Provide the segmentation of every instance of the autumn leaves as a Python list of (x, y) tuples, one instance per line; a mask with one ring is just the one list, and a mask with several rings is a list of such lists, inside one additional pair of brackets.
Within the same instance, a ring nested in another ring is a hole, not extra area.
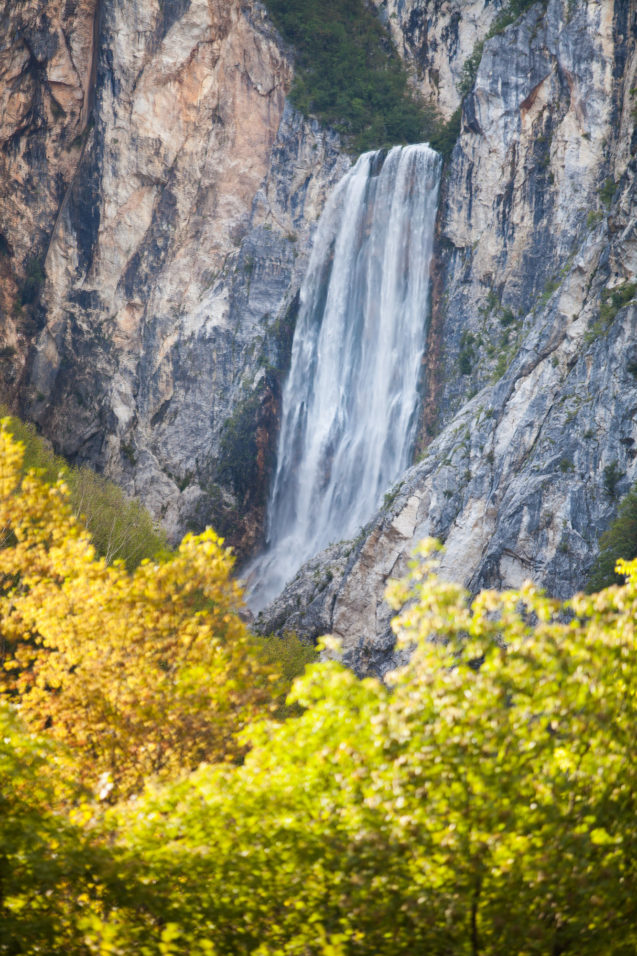
[(359, 679), (334, 659), (315, 664), (293, 686), (285, 719), (271, 719), (283, 682), (239, 619), (240, 595), (227, 553), (213, 533), (186, 538), (172, 559), (142, 563), (133, 573), (95, 557), (88, 535), (70, 515), (62, 486), (45, 486), (33, 475), (20, 479), (21, 448), (3, 431), (0, 435), (0, 602), (6, 702), (0, 710), (0, 954), (99, 956), (461, 956), (622, 955), (637, 952), (637, 828), (635, 824), (637, 781), (637, 561), (623, 566), (627, 584), (560, 604), (527, 585), (517, 591), (469, 593), (436, 577), (435, 547), (428, 543), (407, 580), (392, 587), (387, 597), (401, 612), (394, 624), (399, 641), (413, 650), (407, 665), (384, 682)]
[(241, 599), (238, 584), (231, 578), (232, 559), (213, 532), (184, 539), (177, 553), (160, 563), (145, 561), (130, 575), (122, 563), (109, 564), (96, 556), (88, 533), (71, 514), (63, 485), (45, 485), (33, 473), (20, 480), (21, 450), (6, 431), (0, 432), (0, 520), (5, 546), (0, 551), (0, 613), (5, 664), (0, 679), (6, 697), (18, 702), (21, 716), (34, 730), (42, 730), (65, 745), (80, 778), (89, 785), (106, 775), (114, 799), (139, 790), (150, 775), (170, 776), (194, 768), (201, 762), (235, 757), (242, 751), (234, 735), (252, 717), (271, 703), (277, 673), (263, 661), (238, 614)]

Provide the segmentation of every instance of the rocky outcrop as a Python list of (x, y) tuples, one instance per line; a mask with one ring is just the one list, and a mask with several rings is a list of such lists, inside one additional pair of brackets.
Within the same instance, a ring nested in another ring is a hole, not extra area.
[(388, 27), (395, 45), (411, 69), (411, 81), (427, 102), (435, 104), (445, 120), (449, 120), (461, 101), (460, 88), (463, 80), (463, 69), (474, 53), (478, 44), (484, 41), (499, 13), (508, 7), (506, 0), (372, 0), (381, 17)]
[(15, 405), (31, 343), (43, 318), (37, 302), (43, 275), (43, 265), (57, 216), (82, 155), (90, 108), (96, 32), (99, 13), (98, 0), (49, 0), (25, 0), (19, 3), (0, 3), (0, 386), (3, 400)]
[(92, 118), (76, 173), (50, 238), (40, 312), (46, 325), (38, 337), (20, 407), (71, 459), (96, 466), (144, 501), (177, 539), (188, 528), (200, 529), (212, 521), (242, 550), (253, 548), (260, 529), (277, 422), (280, 377), (286, 364), (294, 315), (294, 301), (314, 225), (329, 190), (348, 165), (335, 136), (298, 116), (285, 102), (292, 75), (291, 61), (259, 3), (221, 0), (166, 0), (150, 2), (105, 2), (100, 21)]
[[(260, 620), (261, 629), (284, 628), (289, 618), (304, 635), (315, 637), (316, 623), (342, 637), (346, 659), (361, 673), (382, 673), (393, 664), (390, 612), (382, 597), (387, 580), (404, 572), (416, 541), (430, 534), (446, 541), (442, 572), (473, 588), (516, 586), (528, 577), (564, 597), (583, 585), (599, 536), (615, 512), (617, 499), (637, 477), (637, 304), (637, 218), (636, 55), (635, 48), (637, 5), (624, 2), (550, 3), (534, 5), (521, 20), (487, 41), (473, 92), (464, 101), (461, 135), (450, 165), (440, 216), (435, 312), (438, 341), (429, 343), (440, 364), (436, 411), (439, 434), (387, 499), (387, 505), (355, 542), (341, 546), (298, 576)], [(300, 616), (295, 601), (301, 592), (310, 610)]]
[[(22, 408), (68, 457), (99, 467), (147, 503), (175, 537), (213, 522), (246, 555), (259, 543), (299, 289), (315, 224), (330, 190), (349, 165), (336, 136), (296, 113), (285, 98), (292, 79), (293, 61), (257, 0), (23, 0), (0, 11), (0, 281), (2, 398)], [(259, 621), (263, 630), (294, 628), (309, 637), (331, 630), (343, 637), (346, 659), (362, 673), (383, 673), (395, 660), (383, 590), (389, 577), (403, 573), (415, 541), (429, 533), (446, 540), (443, 572), (472, 587), (515, 585), (528, 576), (562, 596), (580, 587), (619, 497), (637, 476), (637, 399), (635, 153), (637, 3), (633, 0), (539, 1), (503, 30), (499, 27), (519, 5), (499, 0), (374, 0), (411, 68), (414, 83), (448, 120), (460, 103), (459, 85), (483, 57), (463, 106), (460, 137), (446, 171), (440, 204), (426, 374), (422, 458), (386, 497), (384, 507), (353, 543), (337, 544), (309, 564)]]

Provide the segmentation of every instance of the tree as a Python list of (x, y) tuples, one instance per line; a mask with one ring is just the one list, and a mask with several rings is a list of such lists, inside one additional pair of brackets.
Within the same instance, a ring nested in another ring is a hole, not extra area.
[(409, 664), (391, 677), (391, 689), (374, 680), (361, 681), (334, 660), (313, 666), (291, 694), (303, 712), (281, 725), (265, 724), (249, 730), (253, 747), (240, 768), (203, 768), (176, 785), (152, 790), (137, 804), (115, 810), (108, 823), (130, 881), (111, 912), (96, 917), (95, 934), (117, 934), (120, 953), (162, 953), (168, 925), (174, 953), (323, 955), (432, 954), (630, 954), (637, 949), (636, 863), (637, 671), (634, 621), (637, 614), (637, 561), (623, 567), (628, 584), (563, 604), (548, 599), (530, 585), (509, 593), (483, 592), (473, 599), (462, 588), (436, 579), (430, 551), (406, 582), (393, 586), (389, 598), (404, 609), (394, 624), (400, 643), (414, 648)]
[(624, 580), (614, 571), (619, 559), (631, 560), (637, 556), (637, 486), (633, 486), (620, 503), (617, 516), (608, 529), (601, 535), (599, 543), (599, 553), (591, 569), (586, 588), (589, 594)]
[(51, 772), (54, 750), (49, 742), (33, 736), (21, 725), (14, 711), (5, 703), (0, 702), (0, 954), (26, 954), (45, 953), (54, 956), (82, 951), (79, 923), (85, 901), (78, 898), (90, 885), (102, 850), (91, 844), (82, 827), (72, 823), (64, 809), (64, 804), (77, 798), (79, 789)]
[[(133, 570), (144, 558), (160, 558), (167, 555), (169, 550), (165, 533), (153, 520), (150, 514), (138, 501), (128, 499), (117, 485), (86, 467), (72, 468), (65, 459), (56, 455), (32, 425), (12, 416), (4, 418), (6, 430), (24, 447), (21, 470), (23, 474), (34, 468), (45, 483), (54, 484), (62, 477), (69, 491), (71, 511), (89, 531), (96, 550), (110, 562), (117, 558), (122, 559), (129, 570)], [(0, 415), (7, 411), (0, 406)]]
[[(412, 650), (408, 663), (384, 682), (359, 679), (337, 661), (338, 641), (325, 640), (324, 659), (294, 683), (286, 721), (264, 720), (272, 681), (238, 615), (239, 595), (227, 554), (213, 532), (185, 540), (175, 558), (162, 564), (143, 563), (134, 573), (96, 558), (87, 533), (71, 515), (63, 485), (44, 485), (34, 473), (21, 477), (21, 447), (0, 430), (0, 617), (6, 657), (4, 685), (28, 727), (20, 728), (6, 705), (0, 711), (0, 953), (81, 956), (403, 956), (597, 955), (628, 956), (637, 950), (637, 646), (637, 561), (619, 563), (626, 584), (561, 603), (547, 598), (529, 583), (516, 591), (470, 593), (437, 577), (435, 545), (429, 542), (406, 580), (392, 585), (387, 598), (400, 612), (393, 623), (399, 644)], [(66, 783), (71, 770), (88, 784), (88, 798)], [(38, 727), (63, 748), (32, 737)]]
[(272, 705), (278, 687), (276, 670), (266, 664), (240, 617), (241, 599), (238, 583), (232, 578), (232, 557), (212, 531), (185, 538), (176, 554), (161, 564), (145, 561), (130, 575), (122, 562), (97, 558), (88, 533), (71, 513), (65, 484), (45, 485), (34, 472), (21, 476), (22, 450), (4, 428), (0, 433), (0, 527), (4, 532), (0, 554), (0, 609), (3, 669), (0, 681), (6, 695), (18, 699), (21, 716), (31, 726), (68, 745), (81, 779), (111, 790), (113, 799), (139, 789), (150, 774), (176, 775), (194, 768), (203, 760), (235, 759), (244, 752), (234, 735), (253, 715)]

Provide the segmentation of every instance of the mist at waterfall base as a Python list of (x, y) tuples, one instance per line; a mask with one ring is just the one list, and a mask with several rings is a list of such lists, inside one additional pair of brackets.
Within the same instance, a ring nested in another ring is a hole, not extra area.
[(337, 185), (319, 221), (308, 268), (300, 291), (300, 307), (293, 342), (290, 371), (284, 390), (276, 472), (268, 507), (265, 551), (245, 571), (248, 606), (256, 613), (278, 595), (304, 562), (330, 544), (351, 537), (373, 516), (389, 487), (409, 465), (417, 425), (418, 389), (425, 341), (430, 269), (441, 162), (438, 154), (423, 144), (364, 154)]

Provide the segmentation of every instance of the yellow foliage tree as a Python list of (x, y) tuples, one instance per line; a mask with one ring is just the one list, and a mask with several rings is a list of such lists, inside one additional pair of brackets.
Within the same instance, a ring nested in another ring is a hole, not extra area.
[(130, 575), (121, 561), (110, 565), (96, 555), (89, 535), (71, 513), (64, 484), (45, 485), (33, 471), (21, 478), (22, 449), (3, 428), (0, 432), (0, 635), (4, 665), (0, 686), (4, 695), (18, 699), (21, 716), (34, 730), (45, 730), (67, 746), (85, 782), (116, 798), (139, 789), (148, 775), (174, 775), (206, 761), (234, 759), (243, 752), (234, 735), (247, 721), (270, 704), (278, 687), (275, 671), (267, 665), (239, 616), (242, 595), (231, 575), (232, 557), (213, 531), (185, 538), (175, 556), (161, 564), (145, 561)]
[(166, 534), (154, 521), (150, 513), (136, 499), (129, 499), (117, 485), (87, 466), (71, 467), (63, 457), (56, 455), (32, 424), (8, 415), (6, 408), (0, 405), (0, 417), (5, 419), (5, 429), (24, 446), (22, 473), (36, 467), (38, 475), (45, 483), (53, 484), (61, 477), (68, 488), (71, 511), (88, 530), (96, 551), (110, 562), (118, 558), (123, 560), (130, 572), (145, 558), (156, 559), (166, 555), (169, 550)]

